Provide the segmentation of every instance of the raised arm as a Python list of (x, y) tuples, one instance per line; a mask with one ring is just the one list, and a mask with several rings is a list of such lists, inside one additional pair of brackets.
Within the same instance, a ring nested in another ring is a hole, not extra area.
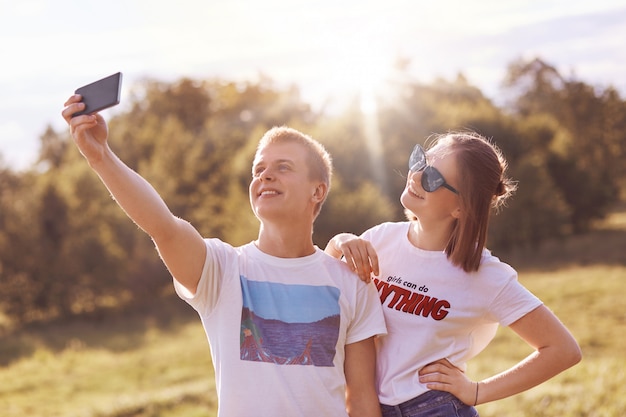
[(379, 273), (378, 257), (374, 248), (370, 242), (350, 233), (342, 233), (333, 237), (328, 243), (324, 251), (328, 254), (338, 259), (343, 256), (346, 262), (351, 269), (358, 274), (359, 278), (365, 282), (370, 282), (372, 273), (377, 276)]
[(83, 156), (102, 181), (117, 203), (132, 220), (153, 239), (161, 257), (172, 275), (191, 292), (195, 293), (205, 258), (206, 247), (202, 238), (195, 228), (186, 221), (174, 216), (157, 192), (147, 181), (121, 161), (110, 148), (107, 143), (108, 131), (106, 123), (100, 114), (78, 116), (72, 119), (72, 114), (85, 108), (79, 95), (74, 95), (67, 100), (62, 115), (68, 124), (75, 143)]
[(511, 368), (499, 374), (481, 381), (475, 382), (469, 380), (464, 373), (454, 367), (447, 360), (440, 360), (423, 368), (420, 372), (420, 382), (427, 383), (428, 388), (450, 392), (469, 405), (482, 404), (511, 396), (527, 390), (546, 381), (579, 362), (582, 356), (578, 344), (568, 330), (546, 306), (540, 306), (509, 326), (514, 331), (534, 349), (533, 353)]

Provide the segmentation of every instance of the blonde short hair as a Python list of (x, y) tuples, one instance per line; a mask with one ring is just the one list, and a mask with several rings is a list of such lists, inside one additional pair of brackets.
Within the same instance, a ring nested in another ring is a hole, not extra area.
[(317, 216), (321, 210), (322, 206), (326, 199), (330, 190), (332, 174), (332, 158), (323, 145), (311, 137), (295, 129), (284, 126), (279, 127), (274, 127), (267, 131), (260, 140), (256, 152), (257, 153), (266, 146), (273, 143), (280, 143), (291, 142), (301, 144), (307, 151), (307, 162), (310, 179), (322, 181), (327, 187), (326, 197), (316, 205), (314, 216)]

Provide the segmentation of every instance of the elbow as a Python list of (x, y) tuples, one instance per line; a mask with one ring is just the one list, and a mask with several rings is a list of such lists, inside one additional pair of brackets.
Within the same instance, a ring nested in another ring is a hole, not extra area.
[(579, 363), (582, 359), (583, 355), (582, 356), (582, 351), (578, 343), (574, 342), (574, 346), (570, 349), (570, 359), (571, 365), (569, 366), (573, 366)]
[(562, 372), (578, 364), (582, 359), (582, 352), (580, 347), (573, 337), (570, 336), (566, 341), (552, 346), (552, 348), (541, 348), (536, 351), (540, 354), (546, 353), (546, 360), (552, 364), (552, 368), (554, 372), (553, 376)]
[(570, 342), (561, 349), (560, 357), (563, 364), (563, 369), (567, 369), (579, 363), (582, 359), (582, 351), (578, 343), (572, 338)]

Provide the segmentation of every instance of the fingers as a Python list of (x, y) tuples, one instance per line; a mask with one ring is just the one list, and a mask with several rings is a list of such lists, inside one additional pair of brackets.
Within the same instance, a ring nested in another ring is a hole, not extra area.
[(69, 124), (72, 119), (73, 114), (74, 114), (85, 109), (85, 105), (82, 101), (82, 96), (78, 94), (74, 94), (68, 98), (64, 104), (64, 108), (61, 113), (66, 122)]
[(419, 376), (420, 383), (425, 384), (427, 388), (434, 390), (449, 392), (453, 394), (467, 405), (474, 405), (476, 402), (476, 391), (477, 383), (472, 381), (461, 375), (428, 374), (430, 375)]
[(418, 373), (420, 382), (425, 383), (438, 383), (449, 384), (459, 377), (462, 372), (445, 359), (441, 359), (423, 367)]
[(98, 117), (95, 115), (83, 115), (75, 117), (72, 117), (75, 113), (85, 109), (85, 104), (81, 101), (82, 99), (81, 95), (75, 94), (68, 98), (64, 104), (64, 109), (62, 110), (61, 115), (70, 127), (71, 134), (76, 137), (80, 135), (84, 132), (98, 125)]
[(371, 251), (369, 254), (370, 264), (371, 264), (372, 272), (375, 276), (379, 276), (380, 273), (379, 268), (379, 263), (378, 258), (376, 252), (371, 244), (370, 243)]
[(98, 125), (97, 115), (82, 115), (74, 118), (71, 118), (69, 122), (70, 126), (70, 131), (72, 135), (76, 138), (82, 137), (84, 133)]
[(356, 246), (356, 252), (353, 252), (352, 256), (355, 261), (355, 265), (357, 270), (358, 275), (365, 281), (369, 281), (370, 275), (371, 269), (370, 271), (370, 266), (366, 248), (360, 246)]
[(452, 387), (450, 384), (440, 383), (427, 383), (426, 386), (427, 388), (432, 390), (443, 391), (452, 393)]
[(352, 271), (356, 273), (363, 282), (370, 282), (372, 273), (375, 275), (379, 275), (379, 267), (378, 258), (375, 249), (371, 243), (350, 233), (341, 233), (334, 237), (328, 247), (333, 248), (331, 254), (341, 254)]
[[(347, 263), (350, 265), (352, 270), (358, 274), (361, 280), (368, 282), (371, 280), (371, 273), (378, 274), (378, 262), (376, 254), (371, 244), (368, 242), (361, 240), (355, 240), (349, 243), (344, 244), (342, 249)], [(376, 265), (376, 269), (373, 268), (373, 261)]]
[(74, 94), (68, 98), (64, 104), (64, 106), (68, 106), (73, 103), (76, 103), (81, 102), (82, 98), (82, 96), (78, 94)]
[(463, 373), (463, 371), (444, 358), (437, 361), (431, 363), (423, 367), (419, 372), (420, 375), (434, 372), (438, 372), (445, 373), (451, 371), (455, 371)]
[(422, 374), (420, 372), (419, 382), (426, 385), (430, 389), (432, 389), (449, 392), (453, 389), (453, 385), (455, 381), (454, 377), (445, 373), (433, 372), (434, 373)]
[(359, 254), (363, 260), (363, 267), (367, 272), (368, 278), (371, 277), (371, 274), (378, 276), (378, 255), (376, 255), (376, 251), (370, 242), (366, 240), (363, 240), (364, 245), (359, 247)]
[(344, 245), (343, 250), (344, 257), (347, 264), (353, 272), (357, 273), (360, 279), (366, 282), (369, 282), (370, 276), (369, 268), (365, 268), (363, 258), (358, 248), (352, 248), (348, 245)]
[(427, 377), (425, 381), (434, 381), (430, 376), (435, 375), (447, 375), (450, 369), (440, 364), (435, 363), (426, 366), (419, 370), (418, 374), (420, 377), (420, 381), (422, 381), (422, 377)]
[(475, 395), (476, 383), (467, 378), (464, 372), (453, 365), (447, 359), (441, 359), (422, 368), (419, 372), (419, 382), (426, 385), (427, 388), (451, 393), (468, 405), (472, 405), (476, 402)]

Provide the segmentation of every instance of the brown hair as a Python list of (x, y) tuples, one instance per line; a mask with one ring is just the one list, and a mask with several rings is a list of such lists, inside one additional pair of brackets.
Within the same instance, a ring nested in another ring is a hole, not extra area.
[(515, 182), (505, 176), (507, 167), (507, 163), (498, 147), (480, 134), (469, 131), (467, 132), (454, 132), (430, 138), (432, 147), (436, 145), (445, 147), (449, 152), (454, 152), (456, 156), (458, 172), (458, 186), (461, 211), (460, 216), (455, 222), (445, 252), (452, 263), (462, 268), (467, 272), (477, 271), (480, 265), (483, 249), (485, 248), (490, 217), (492, 210), (497, 210), (502, 207), (517, 187)]
[(327, 192), (325, 198), (317, 204), (314, 214), (316, 217), (321, 210), (322, 206), (326, 199), (330, 190), (332, 174), (332, 160), (330, 155), (321, 143), (309, 136), (295, 129), (284, 126), (274, 127), (267, 131), (260, 140), (256, 150), (257, 154), (261, 149), (270, 144), (277, 143), (295, 142), (303, 146), (307, 151), (307, 162), (310, 179), (322, 181), (327, 187)]

